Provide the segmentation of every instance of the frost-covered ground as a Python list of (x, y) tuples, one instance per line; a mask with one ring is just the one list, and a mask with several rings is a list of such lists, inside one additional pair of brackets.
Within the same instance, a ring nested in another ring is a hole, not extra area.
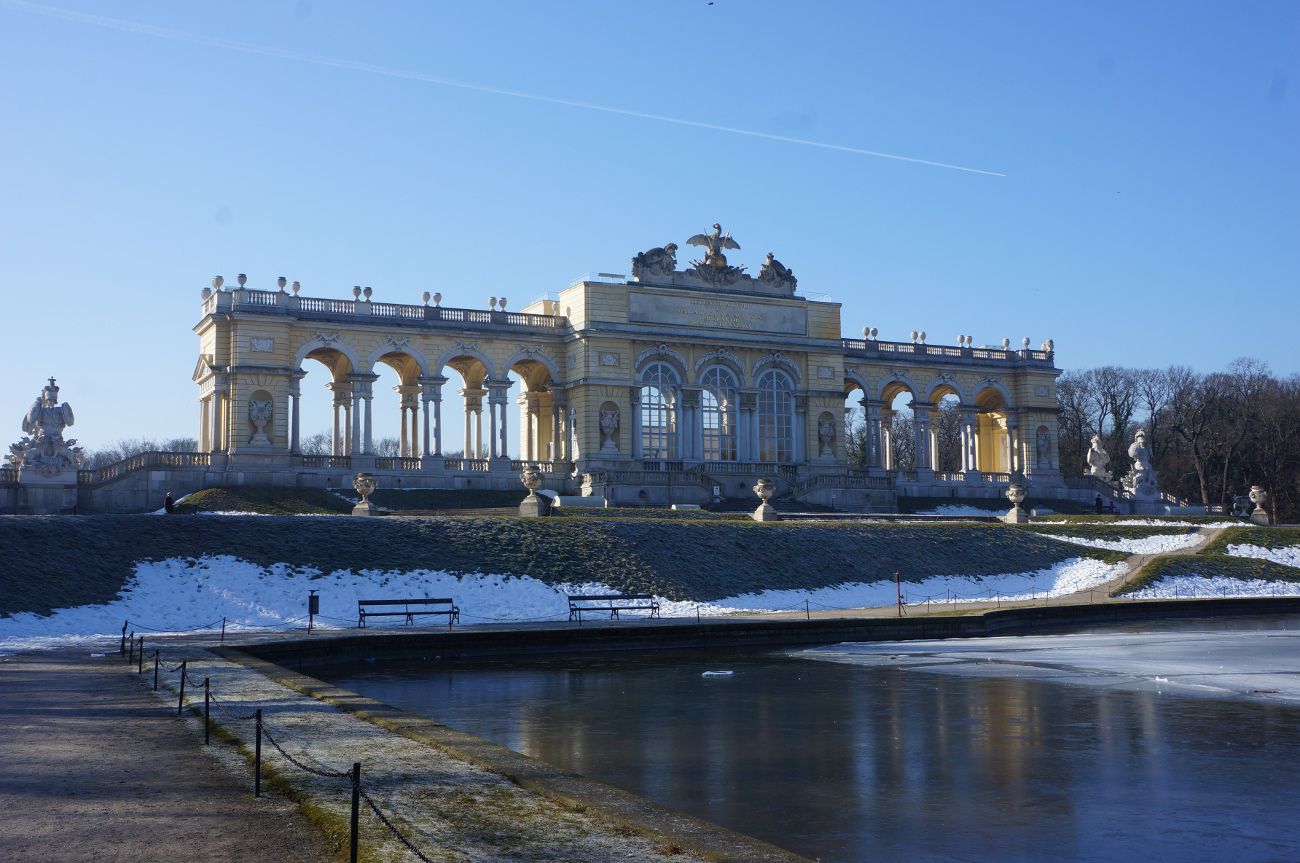
[(1300, 701), (1300, 630), (1280, 628), (1268, 630), (1251, 630), (1044, 635), (887, 643), (850, 643), (798, 651), (800, 657), (860, 665), (899, 666), (912, 670), (976, 676), (1025, 677), (1085, 685), (1218, 697), (1253, 696)]
[[(456, 575), (441, 571), (383, 572), (320, 571), (281, 564), (265, 567), (227, 556), (141, 562), (115, 602), (56, 610), (50, 617), (27, 613), (0, 619), (0, 652), (53, 646), (73, 641), (119, 637), (124, 619), (132, 630), (151, 633), (220, 628), (223, 617), (228, 631), (277, 629), (303, 626), (308, 590), (319, 590), (322, 611), (316, 622), (323, 627), (354, 627), (358, 600), (391, 597), (453, 597), (461, 611), (461, 624), (568, 620), (567, 593), (617, 593), (607, 585), (597, 583), (549, 585), (534, 578), (497, 575)], [(903, 585), (906, 602), (967, 601), (1055, 596), (1086, 590), (1123, 575), (1124, 565), (1076, 557), (1040, 571), (984, 577), (939, 576)], [(772, 590), (704, 602), (659, 600), (663, 617), (717, 616), (736, 611), (771, 611), (804, 609), (855, 608), (891, 605), (897, 600), (894, 581), (879, 581), (808, 590)], [(440, 618), (425, 618), (424, 623), (436, 623)]]
[(1138, 538), (1104, 539), (1068, 536), (1053, 534), (1041, 534), (1048, 538), (1090, 547), (1123, 552), (1129, 554), (1163, 554), (1194, 546), (1201, 542), (1202, 538), (1196, 534), (1160, 535)]
[(1165, 577), (1154, 584), (1136, 591), (1124, 594), (1125, 598), (1146, 599), (1234, 597), (1300, 596), (1300, 583), (1259, 579), (1242, 579), (1224, 576), (1211, 577), (1186, 575)]

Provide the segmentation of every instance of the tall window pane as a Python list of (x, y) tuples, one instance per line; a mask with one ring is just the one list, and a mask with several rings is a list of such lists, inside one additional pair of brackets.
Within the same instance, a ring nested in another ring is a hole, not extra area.
[(736, 457), (736, 424), (737, 384), (734, 375), (725, 368), (715, 367), (706, 371), (701, 379), (702, 389), (701, 398), (703, 433), (703, 456), (706, 461), (734, 461)]
[(679, 384), (678, 376), (671, 367), (663, 363), (652, 363), (642, 372), (641, 403), (642, 451), (645, 458), (667, 459), (676, 457), (676, 432), (675, 409), (676, 388)]
[(788, 377), (780, 371), (770, 370), (761, 375), (758, 382), (759, 455), (760, 461), (777, 462), (791, 462), (793, 453), (792, 439), (793, 425), (793, 387)]

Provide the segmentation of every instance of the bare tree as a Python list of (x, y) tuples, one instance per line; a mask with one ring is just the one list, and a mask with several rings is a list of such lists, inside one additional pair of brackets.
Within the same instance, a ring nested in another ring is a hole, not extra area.
[(307, 437), (300, 442), (300, 452), (305, 455), (332, 455), (332, 435), (327, 432), (318, 432)]

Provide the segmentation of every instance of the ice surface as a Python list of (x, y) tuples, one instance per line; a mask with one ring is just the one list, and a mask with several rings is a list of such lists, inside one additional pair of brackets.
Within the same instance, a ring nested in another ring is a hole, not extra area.
[(798, 657), (860, 665), (897, 667), (920, 672), (1043, 679), (1079, 685), (1154, 691), (1166, 694), (1228, 698), (1261, 698), (1300, 703), (1300, 630), (1276, 629), (1261, 630), (1094, 633), (977, 638), (973, 639), (870, 643), (848, 643), (799, 651)]

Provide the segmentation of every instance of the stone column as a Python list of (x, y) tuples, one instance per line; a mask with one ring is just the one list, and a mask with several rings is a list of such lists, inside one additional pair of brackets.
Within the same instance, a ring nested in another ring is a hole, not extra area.
[(1018, 418), (1007, 415), (1007, 444), (1008, 472), (1014, 474), (1021, 469), (1019, 430), (1019, 423)]
[(568, 418), (567, 391), (559, 388), (552, 388), (552, 405), (556, 415), (556, 428), (554, 440), (554, 458), (561, 461), (571, 461), (570, 450), (570, 440), (572, 432)]
[(211, 452), (210, 440), (211, 422), (209, 417), (211, 396), (201, 398), (200, 405), (200, 426), (198, 436), (200, 452)]
[(222, 430), (223, 426), (222, 409), (222, 394), (220, 390), (214, 390), (210, 398), (209, 416), (211, 421), (210, 432), (210, 451), (219, 451), (223, 449), (223, 439)]
[(641, 394), (641, 386), (635, 385), (629, 388), (630, 431), (631, 443), (630, 451), (632, 459), (639, 460), (644, 459), (643, 422), (640, 400)]
[[(447, 381), (446, 377), (437, 376), (435, 377), (423, 377), (419, 379), (424, 421), (421, 457), (426, 459), (441, 457), (441, 417), (440, 413), (441, 395), (441, 388)], [(431, 404), (432, 406), (432, 423), (431, 420)]]
[(793, 461), (797, 464), (802, 464), (810, 461), (807, 450), (807, 428), (808, 396), (804, 394), (795, 394), (794, 399), (795, 408), (794, 425), (792, 437)]
[(361, 455), (362, 430), (362, 413), (361, 402), (362, 398), (359, 385), (354, 384), (351, 394), (350, 421), (349, 452), (351, 456)]
[(366, 381), (362, 395), (364, 410), (364, 438), (363, 451), (367, 454), (373, 454), (374, 450), (373, 444), (372, 433), (373, 426), (372, 421), (372, 407), (373, 395), (371, 382)]
[(540, 404), (538, 393), (528, 392), (522, 395), (520, 401), (523, 414), (522, 424), (524, 428), (524, 447), (520, 457), (527, 461), (534, 461), (538, 459), (537, 453), (540, 436), (540, 418), (539, 414)]
[(967, 480), (979, 480), (978, 457), (978, 414), (975, 408), (963, 408), (961, 413), (962, 419), (962, 468)]
[(489, 395), (489, 402), (491, 426), (490, 430), (491, 458), (508, 458), (508, 428), (506, 407), (507, 403), (507, 395), (510, 384), (509, 380), (502, 382), (492, 381), (487, 383)]
[(739, 405), (740, 413), (743, 419), (741, 425), (743, 441), (740, 445), (744, 454), (740, 457), (742, 461), (755, 462), (760, 461), (759, 436), (759, 425), (757, 417), (757, 390), (739, 390)]
[(482, 400), (487, 391), (481, 388), (464, 387), (458, 392), (463, 397), (465, 406), (464, 457), (468, 459), (477, 459), (482, 457)]
[(290, 384), (289, 393), (291, 406), (290, 411), (290, 442), (289, 449), (290, 453), (296, 455), (300, 453), (300, 387), (301, 373), (297, 373), (293, 377)]
[(914, 400), (912, 405), (914, 428), (915, 465), (918, 472), (922, 470), (932, 470), (930, 434), (930, 413), (932, 405)]
[(895, 455), (892, 422), (895, 413), (892, 407), (885, 406), (883, 402), (880, 409), (881, 421), (881, 446), (882, 466), (888, 473), (897, 471), (897, 461)]
[(885, 459), (882, 447), (887, 439), (882, 430), (882, 412), (885, 403), (865, 398), (861, 402), (864, 409), (866, 432), (867, 466), (868, 470), (878, 470), (885, 467)]

